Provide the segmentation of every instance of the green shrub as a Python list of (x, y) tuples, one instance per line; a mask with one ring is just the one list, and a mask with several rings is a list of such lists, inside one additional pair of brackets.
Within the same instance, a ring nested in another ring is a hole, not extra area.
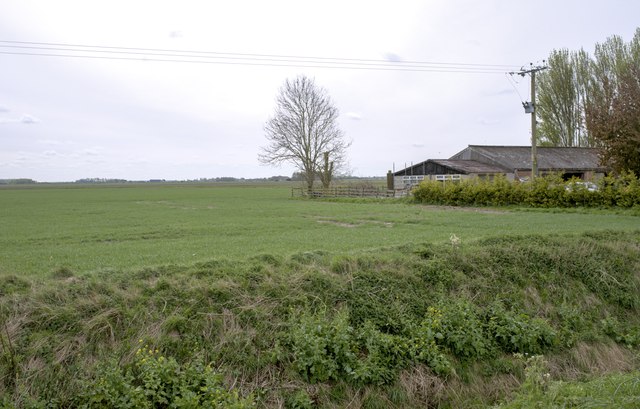
[(355, 327), (359, 327), (367, 321), (371, 321), (378, 329), (386, 333), (401, 334), (407, 329), (407, 323), (421, 319), (429, 304), (430, 288), (426, 287), (424, 282), (418, 275), (407, 273), (402, 273), (398, 266), (406, 261), (390, 261), (388, 266), (384, 263), (378, 268), (382, 271), (373, 271), (360, 269), (355, 273), (350, 281), (347, 292), (341, 294), (346, 300), (350, 315), (350, 322)]
[(99, 367), (96, 378), (86, 383), (86, 394), (80, 397), (80, 406), (87, 408), (161, 408), (165, 407), (180, 408), (249, 408), (254, 406), (251, 398), (241, 398), (236, 391), (229, 391), (224, 387), (221, 375), (214, 372), (210, 365), (204, 365), (199, 359), (181, 366), (173, 357), (165, 358), (159, 351), (145, 346), (137, 350), (133, 363), (122, 367), (112, 361)]
[(638, 347), (640, 344), (640, 328), (636, 326), (630, 326), (621, 324), (617, 318), (613, 317), (607, 317), (601, 321), (601, 326), (604, 332), (617, 342), (632, 347)]
[(400, 336), (383, 333), (376, 329), (372, 323), (367, 322), (358, 330), (358, 342), (359, 356), (350, 378), (356, 383), (361, 384), (375, 384), (380, 385), (393, 383), (397, 375), (397, 370), (409, 364), (409, 344), (405, 338)]
[(314, 402), (306, 391), (302, 390), (298, 390), (294, 393), (287, 394), (285, 403), (287, 408), (294, 409), (310, 409), (314, 407)]
[(533, 207), (542, 207), (546, 208), (557, 207), (563, 207), (565, 203), (564, 197), (566, 193), (566, 187), (564, 182), (559, 174), (550, 174), (543, 177), (538, 177), (529, 183), (529, 188), (528, 193), (525, 199), (525, 203)]
[(354, 330), (348, 323), (348, 315), (346, 311), (341, 311), (332, 319), (327, 317), (325, 313), (315, 314), (303, 313), (292, 321), (288, 340), (293, 356), (293, 364), (296, 370), (308, 381), (313, 383), (336, 379), (346, 375), (351, 375), (355, 366), (357, 348)]
[(440, 290), (447, 288), (453, 283), (454, 278), (454, 274), (450, 271), (450, 267), (445, 259), (433, 256), (434, 258), (424, 263), (420, 269), (420, 277), (424, 280), (425, 284)]
[(473, 305), (467, 301), (462, 299), (440, 303), (436, 309), (429, 309), (426, 320), (431, 323), (439, 321), (442, 337), (436, 336), (437, 342), (447, 347), (458, 357), (462, 359), (479, 359), (489, 354), (491, 347), (491, 341), (484, 332), (484, 326)]
[(413, 363), (425, 363), (437, 373), (443, 375), (451, 372), (451, 364), (441, 352), (435, 342), (436, 338), (442, 336), (438, 332), (440, 324), (435, 316), (410, 330), (410, 335), (406, 336), (388, 334), (380, 331), (372, 322), (368, 321), (355, 328), (349, 324), (348, 312), (342, 309), (332, 318), (327, 317), (326, 313), (308, 314), (304, 313), (292, 320), (287, 342), (292, 354), (293, 364), (298, 373), (306, 380), (312, 383), (334, 380), (345, 380), (353, 384), (360, 385), (377, 384), (375, 385), (391, 384), (396, 380), (399, 370)]
[(490, 335), (497, 343), (502, 350), (509, 353), (523, 353), (536, 354), (544, 352), (553, 346), (556, 342), (556, 333), (547, 322), (539, 318), (530, 318), (528, 315), (505, 310), (502, 306), (498, 304), (490, 309), (487, 315), (487, 330)]
[(448, 358), (440, 351), (437, 343), (441, 341), (444, 337), (442, 330), (442, 312), (434, 307), (429, 307), (424, 320), (414, 330), (412, 334), (411, 345), (411, 353), (415, 361), (427, 364), (437, 375), (449, 375), (452, 371), (452, 365)]

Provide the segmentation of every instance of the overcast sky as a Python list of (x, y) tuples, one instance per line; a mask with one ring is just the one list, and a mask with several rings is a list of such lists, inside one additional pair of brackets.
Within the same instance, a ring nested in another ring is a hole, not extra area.
[[(615, 34), (629, 42), (639, 24), (640, 2), (633, 0), (540, 0), (532, 2), (506, 0), (324, 1), (66, 0), (1, 0), (0, 25), (0, 178), (30, 178), (40, 181), (70, 181), (89, 177), (130, 179), (190, 179), (230, 176), (250, 178), (292, 174), (294, 166), (270, 167), (258, 164), (259, 147), (266, 144), (263, 126), (274, 110), (274, 100), (284, 80), (301, 74), (314, 78), (318, 86), (326, 88), (341, 113), (339, 123), (352, 144), (348, 154), (353, 175), (382, 177), (387, 170), (433, 158), (447, 158), (471, 144), (522, 145), (530, 144), (530, 117), (524, 113), (521, 102), (530, 98), (528, 78), (515, 77), (515, 85), (504, 72), (544, 60), (554, 48), (593, 50), (594, 45)], [(100, 46), (101, 54), (16, 43), (27, 42), (72, 45)], [(321, 68), (316, 64), (300, 64), (298, 57), (335, 58), (333, 68)], [(213, 59), (219, 53), (196, 59), (176, 51), (227, 53), (246, 59)], [(409, 61), (435, 63), (442, 73), (422, 65), (419, 71), (393, 71), (407, 66)], [(174, 50), (163, 56), (138, 55), (122, 48)], [(480, 64), (493, 65), (496, 73), (477, 73)], [(385, 70), (370, 69), (376, 60), (391, 63)], [(18, 55), (8, 53), (65, 54), (73, 57)], [(157, 59), (177, 59), (183, 62), (162, 62)], [(466, 67), (469, 72), (451, 72)]]

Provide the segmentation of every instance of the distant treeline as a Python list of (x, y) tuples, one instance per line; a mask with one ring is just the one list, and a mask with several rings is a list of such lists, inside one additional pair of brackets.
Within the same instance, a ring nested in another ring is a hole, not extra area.
[[(147, 180), (131, 180), (111, 178), (85, 178), (79, 179), (70, 183), (85, 184), (113, 184), (136, 183), (161, 183), (165, 182), (172, 183), (209, 183), (220, 182), (225, 183), (234, 182), (238, 183), (247, 182), (274, 182), (297, 181), (303, 180), (298, 172), (290, 176), (279, 175), (263, 178), (248, 178), (226, 177), (205, 178), (182, 180), (151, 179)], [(28, 184), (49, 183), (47, 182), (39, 182), (32, 179), (21, 178), (19, 179), (0, 179), (0, 185), (19, 185)], [(363, 179), (376, 179), (376, 177), (336, 176), (335, 180), (345, 180), (350, 179), (354, 180)]]
[(79, 179), (74, 182), (75, 183), (85, 183), (89, 184), (100, 183), (127, 183), (128, 181), (124, 179), (117, 179), (97, 178), (82, 178), (84, 179)]
[(108, 183), (106, 184), (123, 183), (161, 183), (165, 182), (172, 183), (186, 183), (221, 182), (250, 182), (273, 181), (291, 181), (292, 179), (286, 176), (273, 176), (266, 178), (246, 178), (226, 177), (204, 178), (181, 180), (154, 179), (144, 180), (109, 179), (107, 178), (85, 178), (77, 180), (73, 183), (97, 184)]
[(21, 178), (19, 179), (0, 179), (0, 185), (16, 185), (29, 184), (33, 184), (38, 183), (34, 180), (25, 178)]

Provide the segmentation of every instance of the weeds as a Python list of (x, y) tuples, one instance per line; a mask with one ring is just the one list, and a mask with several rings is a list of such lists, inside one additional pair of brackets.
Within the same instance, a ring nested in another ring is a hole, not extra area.
[(179, 365), (174, 358), (167, 358), (157, 350), (145, 345), (136, 351), (133, 362), (123, 367), (112, 361), (98, 367), (95, 378), (86, 382), (85, 392), (78, 399), (81, 406), (87, 408), (101, 408), (105, 407), (160, 408), (168, 407), (175, 408), (230, 408), (241, 409), (254, 407), (252, 397), (241, 398), (236, 391), (230, 391), (224, 386), (222, 376), (214, 371), (210, 365), (204, 365), (199, 358), (184, 365)]
[(6, 321), (3, 320), (2, 324), (2, 328), (0, 328), (0, 346), (2, 347), (1, 354), (1, 358), (2, 365), (6, 370), (2, 377), (2, 380), (5, 387), (10, 390), (14, 388), (17, 376), (18, 376), (18, 366), (16, 352), (11, 340), (11, 335), (9, 332)]
[[(463, 245), (418, 243), (376, 251), (343, 255), (320, 251), (297, 253), (289, 257), (263, 255), (240, 260), (211, 260), (194, 264), (85, 274), (63, 272), (44, 279), (0, 278), (4, 284), (0, 304), (3, 323), (0, 329), (0, 393), (8, 404), (20, 407), (49, 405), (53, 407), (114, 405), (118, 401), (152, 406), (202, 404), (213, 395), (239, 405), (307, 407), (318, 406), (343, 407), (351, 403), (371, 407), (465, 406), (496, 403), (523, 381), (524, 394), (550, 394), (556, 383), (538, 383), (544, 374), (571, 379), (595, 369), (638, 369), (632, 357), (640, 342), (638, 305), (640, 252), (636, 251), (640, 233), (602, 233), (568, 236), (513, 236), (481, 241), (465, 240)], [(542, 363), (513, 358), (513, 353), (544, 355), (547, 369), (540, 369)]]

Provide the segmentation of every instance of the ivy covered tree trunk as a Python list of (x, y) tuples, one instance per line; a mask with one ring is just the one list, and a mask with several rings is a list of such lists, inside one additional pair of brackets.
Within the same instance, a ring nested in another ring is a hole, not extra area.
[(323, 165), (321, 169), (318, 173), (324, 189), (329, 189), (330, 185), (333, 178), (334, 166), (334, 162), (329, 160), (329, 152), (324, 152), (323, 157), (324, 157), (324, 161)]

